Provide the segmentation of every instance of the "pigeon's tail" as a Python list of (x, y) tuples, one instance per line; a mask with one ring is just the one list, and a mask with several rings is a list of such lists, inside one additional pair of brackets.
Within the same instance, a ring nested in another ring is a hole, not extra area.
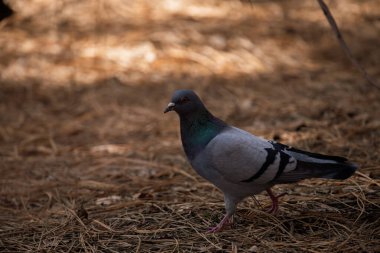
[(343, 180), (348, 178), (353, 175), (358, 168), (358, 166), (348, 161), (346, 158), (337, 156), (331, 156), (314, 153), (307, 152), (292, 148), (287, 150), (287, 153), (297, 159), (297, 166), (295, 170), (285, 173), (278, 178), (281, 183), (289, 183), (296, 182), (303, 179), (312, 178), (317, 178), (336, 179)]
[(298, 164), (296, 170), (303, 173), (308, 174), (307, 178), (319, 178), (334, 179), (338, 179), (343, 180), (349, 178), (357, 169), (356, 165), (348, 162), (340, 163), (320, 163), (312, 162), (298, 161)]

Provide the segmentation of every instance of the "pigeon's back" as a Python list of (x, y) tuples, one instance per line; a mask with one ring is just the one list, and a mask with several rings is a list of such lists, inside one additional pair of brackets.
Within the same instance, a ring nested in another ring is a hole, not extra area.
[[(232, 127), (228, 127), (209, 142), (205, 148), (193, 162), (193, 166), (199, 174), (215, 184), (220, 188), (224, 185), (228, 187), (239, 188), (243, 189), (247, 188), (251, 189), (251, 194), (254, 194), (253, 190), (261, 191), (270, 185), (277, 175), (281, 166), (281, 156), (287, 156), (289, 162), (283, 166), (282, 171), (289, 171), (295, 169), (296, 165), (296, 160), (292, 157), (284, 153), (282, 155), (273, 149), (273, 145), (264, 139), (255, 136), (238, 128)], [(225, 192), (230, 190), (230, 189), (220, 189)]]

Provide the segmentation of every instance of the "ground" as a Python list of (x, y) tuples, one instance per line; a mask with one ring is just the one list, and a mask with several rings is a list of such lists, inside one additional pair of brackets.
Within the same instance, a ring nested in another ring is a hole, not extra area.
[[(194, 0), (84, 1), (8, 0), (17, 15), (0, 22), (0, 252), (336, 252), (380, 252), (380, 90), (366, 82), (345, 56), (316, 1), (280, 1)], [(207, 228), (214, 225), (223, 217), (223, 195), (209, 183), (197, 176), (187, 162), (181, 147), (177, 115), (162, 113), (173, 91), (180, 88), (190, 88), (195, 90), (214, 114), (229, 123), (263, 137), (276, 140), (305, 150), (348, 157), (361, 167), (354, 176), (345, 181), (309, 180), (291, 185), (275, 186), (276, 193), (286, 192), (277, 215), (266, 214), (265, 209), (271, 204), (265, 192), (256, 196), (260, 206), (252, 197), (239, 205), (234, 226), (218, 234), (206, 234)], [(380, 83), (380, 8), (377, 0), (341, 0), (327, 2), (356, 58), (376, 81)]]

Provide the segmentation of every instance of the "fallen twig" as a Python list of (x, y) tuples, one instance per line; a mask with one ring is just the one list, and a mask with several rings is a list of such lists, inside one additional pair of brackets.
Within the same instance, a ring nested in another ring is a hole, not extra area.
[(377, 88), (380, 89), (380, 86), (375, 83), (364, 68), (354, 57), (350, 49), (344, 39), (337, 25), (335, 20), (332, 15), (328, 7), (323, 0), (317, 0), (320, 6), (330, 25), (337, 38), (340, 45), (344, 51), (347, 56), (355, 67), (358, 69), (367, 81), (368, 83)]

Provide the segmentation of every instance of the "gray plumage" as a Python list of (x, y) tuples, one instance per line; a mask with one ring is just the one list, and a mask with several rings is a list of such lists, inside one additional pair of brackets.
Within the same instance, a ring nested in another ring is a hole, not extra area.
[[(175, 110), (180, 117), (181, 135), (183, 147), (190, 163), (199, 175), (211, 182), (223, 192), (225, 199), (226, 215), (219, 225), (210, 231), (215, 232), (221, 230), (235, 211), (237, 204), (245, 198), (266, 190), (271, 194), (270, 189), (275, 184), (293, 183), (306, 178), (313, 178), (346, 179), (354, 173), (357, 167), (349, 162), (345, 158), (336, 156), (328, 156), (299, 150), (285, 145), (260, 138), (240, 129), (230, 126), (214, 116), (209, 112), (195, 93), (190, 90), (179, 90), (174, 93), (171, 102), (164, 112)], [(271, 195), (272, 200), (276, 197)]]

